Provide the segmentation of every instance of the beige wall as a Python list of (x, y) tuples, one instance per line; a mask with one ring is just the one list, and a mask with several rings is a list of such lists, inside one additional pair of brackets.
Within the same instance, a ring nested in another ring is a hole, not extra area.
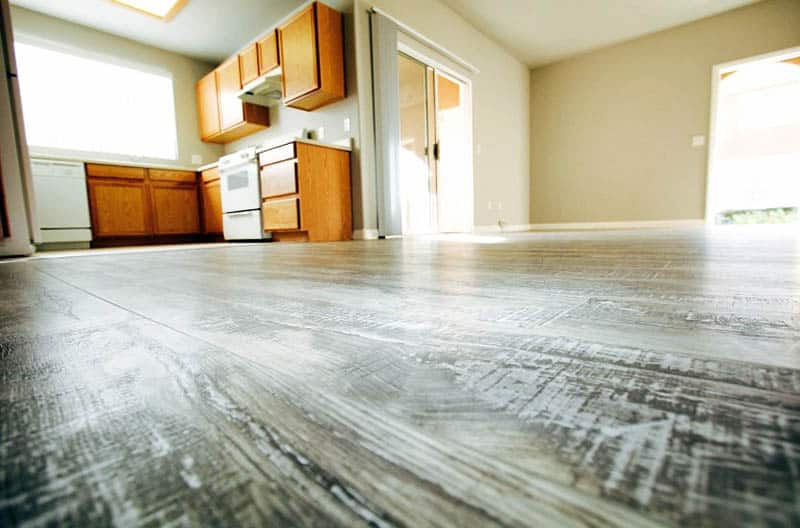
[(800, 45), (800, 0), (770, 0), (534, 70), (531, 74), (531, 156), (530, 223), (550, 223), (702, 219), (705, 211), (706, 148), (691, 148), (690, 139), (693, 134), (708, 134), (712, 67), (717, 64)]
[[(366, 228), (377, 228), (376, 219), (374, 161), (371, 148), (374, 130), (372, 124), (369, 28), (367, 10), (374, 5), (390, 14), (434, 42), (454, 52), (479, 69), (480, 73), (472, 75), (474, 118), (474, 223), (479, 226), (495, 226), (500, 219), (509, 224), (527, 224), (529, 216), (529, 74), (528, 68), (438, 0), (356, 0), (355, 17), (359, 102), (363, 144), (362, 173), (370, 176), (363, 179), (363, 193)], [(503, 202), (502, 212), (486, 210), (488, 201)]]
[[(157, 161), (157, 165), (191, 166), (192, 155), (200, 155), (205, 163), (216, 161), (223, 151), (222, 147), (201, 142), (199, 138), (195, 98), (195, 82), (212, 69), (212, 65), (159, 49), (21, 8), (12, 6), (12, 20), (15, 34), (24, 34), (70, 47), (74, 50), (84, 50), (114, 58), (125, 64), (139, 64), (165, 70), (172, 74), (175, 92), (175, 106), (177, 122), (179, 160), (172, 162)], [(103, 155), (104, 160), (130, 161), (131, 157)]]

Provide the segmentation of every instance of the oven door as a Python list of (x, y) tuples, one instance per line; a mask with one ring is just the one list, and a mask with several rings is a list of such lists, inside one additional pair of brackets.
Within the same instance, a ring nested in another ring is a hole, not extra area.
[(257, 160), (230, 167), (225, 167), (220, 171), (221, 183), (221, 197), (223, 212), (225, 213), (261, 209), (260, 186)]

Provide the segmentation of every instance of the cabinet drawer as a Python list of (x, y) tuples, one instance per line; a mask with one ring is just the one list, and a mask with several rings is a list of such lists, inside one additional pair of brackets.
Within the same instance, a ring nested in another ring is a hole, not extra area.
[(196, 173), (191, 171), (163, 170), (165, 169), (149, 169), (149, 175), (151, 180), (191, 183), (196, 183)]
[(86, 175), (94, 177), (121, 178), (127, 179), (144, 180), (146, 169), (138, 167), (130, 167), (109, 165), (91, 164), (86, 164)]
[(262, 206), (262, 213), (264, 231), (298, 229), (300, 225), (299, 218), (299, 200), (296, 198), (288, 198), (264, 202)]
[(261, 181), (262, 197), (266, 198), (297, 193), (297, 174), (296, 170), (297, 164), (295, 159), (285, 161), (266, 166), (261, 169)]
[(295, 158), (295, 143), (290, 143), (290, 144), (275, 148), (262, 152), (259, 156), (259, 165), (262, 166)]

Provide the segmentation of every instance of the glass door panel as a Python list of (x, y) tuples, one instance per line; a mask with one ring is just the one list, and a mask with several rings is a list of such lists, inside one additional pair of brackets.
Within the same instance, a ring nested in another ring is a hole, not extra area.
[(436, 95), (436, 110), (435, 117), (437, 137), (437, 143), (434, 154), (437, 160), (436, 175), (436, 188), (438, 220), (438, 228), (440, 232), (470, 232), (472, 228), (472, 159), (469, 159), (471, 137), (466, 88), (464, 84), (437, 71), (435, 75)]
[(429, 115), (429, 77), (428, 68), (423, 64), (401, 53), (399, 54), (400, 104), (400, 130), (399, 169), (403, 234), (422, 234), (436, 232), (432, 205), (434, 201), (434, 185), (432, 180), (429, 141), (430, 120)]

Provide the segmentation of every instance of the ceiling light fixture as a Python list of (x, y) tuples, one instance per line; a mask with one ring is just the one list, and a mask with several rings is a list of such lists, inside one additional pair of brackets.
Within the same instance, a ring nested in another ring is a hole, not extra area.
[(173, 18), (189, 0), (112, 0), (116, 3), (137, 11), (160, 19), (164, 21), (168, 21)]

